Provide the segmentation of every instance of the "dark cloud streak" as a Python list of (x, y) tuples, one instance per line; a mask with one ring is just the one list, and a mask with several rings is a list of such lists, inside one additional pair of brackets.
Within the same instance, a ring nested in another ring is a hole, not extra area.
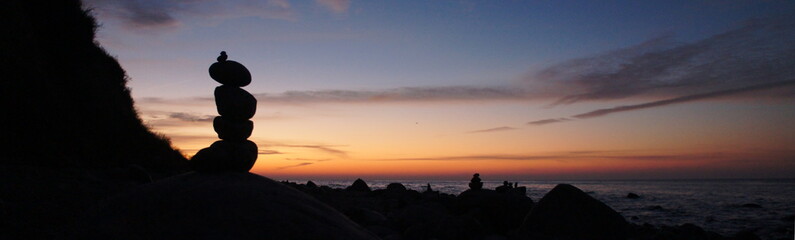
[(575, 118), (583, 119), (603, 116), (614, 113), (628, 111), (638, 110), (675, 104), (720, 97), (732, 95), (749, 92), (764, 90), (795, 85), (795, 81), (785, 81), (781, 82), (777, 82), (757, 85), (708, 93), (691, 95), (658, 101), (650, 102), (641, 104), (622, 106), (597, 110), (573, 116)]
[(173, 112), (168, 115), (170, 117), (169, 118), (192, 122), (212, 122), (215, 117), (216, 116), (206, 115), (199, 115), (191, 113), (179, 112)]
[(258, 154), (268, 155), (283, 154), (282, 152), (274, 150), (260, 150), (259, 149)]
[(304, 163), (299, 163), (294, 165), (290, 165), (277, 168), (275, 169), (280, 170), (291, 168), (300, 167), (310, 165), (315, 163), (309, 162), (302, 162)]
[(636, 46), (592, 57), (570, 60), (544, 69), (529, 79), (531, 86), (542, 86), (555, 92), (564, 93), (558, 89), (566, 89), (564, 96), (559, 98), (555, 104), (568, 104), (584, 101), (620, 99), (636, 96), (669, 97), (693, 94), (752, 85), (785, 81), (795, 75), (795, 44), (791, 44), (795, 36), (795, 22), (792, 15), (780, 18), (749, 21), (741, 27), (688, 44), (675, 44), (671, 37), (663, 37), (651, 40)]
[(531, 125), (544, 125), (554, 123), (564, 122), (567, 121), (571, 121), (571, 119), (567, 118), (554, 118), (552, 119), (546, 119), (535, 121), (529, 122), (526, 124)]
[(512, 87), (489, 87), (467, 86), (443, 86), (439, 87), (412, 87), (378, 90), (330, 90), (308, 91), (289, 91), (279, 94), (269, 94), (265, 93), (255, 94), (258, 100), (265, 102), (298, 103), (347, 103), (370, 102), (428, 102), (451, 101), (477, 101), (500, 100), (516, 100), (531, 99), (535, 97), (524, 89)]
[(189, 17), (209, 18), (242, 17), (253, 16), (268, 19), (291, 19), (293, 14), (289, 2), (285, 0), (252, 1), (242, 0), (223, 1), (223, 2), (207, 0), (84, 0), (87, 6), (94, 9), (102, 17), (118, 19), (126, 26), (135, 29), (159, 29), (178, 26)]
[(385, 159), (373, 160), (376, 161), (492, 161), (496, 160), (511, 161), (526, 161), (549, 160), (578, 160), (601, 159), (621, 159), (632, 160), (655, 161), (678, 160), (707, 159), (725, 157), (726, 155), (722, 153), (686, 154), (640, 154), (634, 153), (630, 154), (631, 151), (582, 151), (578, 152), (573, 152), (559, 153), (536, 155), (476, 155), (454, 156), (424, 157), (407, 158)]
[(470, 133), (486, 133), (495, 132), (506, 131), (517, 130), (518, 128), (509, 127), (507, 126), (502, 126), (504, 127), (499, 127), (487, 129), (471, 131), (467, 132)]
[(333, 146), (317, 145), (304, 145), (282, 144), (275, 144), (271, 146), (282, 147), (303, 148), (315, 149), (324, 152), (341, 157), (342, 157), (346, 158), (348, 154), (347, 153), (346, 151), (341, 150), (331, 147)]

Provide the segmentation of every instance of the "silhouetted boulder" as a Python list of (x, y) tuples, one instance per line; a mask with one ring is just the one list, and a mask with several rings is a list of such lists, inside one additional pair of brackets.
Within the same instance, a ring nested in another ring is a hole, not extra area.
[(657, 211), (661, 211), (665, 210), (662, 206), (658, 205), (650, 205), (652, 206), (647, 206), (643, 208), (647, 210)]
[(746, 208), (762, 208), (762, 206), (758, 204), (752, 203), (749, 203), (741, 205), (741, 207)]
[(86, 216), (75, 234), (75, 239), (341, 239), (377, 239), (376, 237), (335, 210), (312, 197), (277, 182), (254, 174), (229, 172), (213, 174), (191, 173), (178, 176), (146, 185), (134, 191), (107, 200)]
[(410, 205), (395, 214), (394, 220), (399, 229), (403, 230), (403, 239), (459, 239), (463, 240), (470, 239), (482, 239), (484, 230), (477, 220), (469, 216), (455, 216), (448, 213), (443, 205), (436, 203), (422, 203), (420, 204)]
[(454, 212), (461, 215), (470, 216), (477, 220), (483, 226), (485, 231), (506, 234), (518, 228), (525, 217), (533, 206), (533, 201), (528, 197), (524, 195), (518, 195), (486, 189), (474, 190), (470, 189), (459, 194), (454, 205)]
[(403, 184), (399, 183), (391, 183), (387, 185), (386, 190), (392, 192), (402, 192), (407, 190), (405, 186)]
[(308, 188), (314, 189), (319, 187), (314, 183), (314, 182), (310, 180), (311, 181), (307, 181), (306, 186)]
[(737, 233), (728, 239), (733, 240), (761, 240), (761, 238), (751, 231), (747, 230), (745, 230)]
[(498, 186), (495, 190), (498, 192), (506, 193), (509, 192), (513, 189), (513, 187), (509, 182), (505, 181), (504, 181), (502, 186)]
[(370, 188), (365, 181), (359, 178), (360, 179), (356, 179), (351, 186), (350, 186), (345, 189), (351, 191), (370, 192), (371, 190)]
[(686, 223), (679, 226), (679, 229), (682, 233), (682, 235), (690, 236), (692, 238), (702, 239), (706, 239), (707, 237), (707, 232), (703, 230), (704, 229), (691, 223)]
[(566, 184), (559, 184), (543, 197), (533, 208), (524, 220), (521, 229), (522, 236), (531, 239), (537, 238), (542, 239), (626, 239), (628, 225), (625, 219), (610, 207), (590, 196), (574, 186)]
[(212, 64), (209, 69), (209, 73), (211, 77), (218, 82), (224, 85), (234, 86), (238, 87), (242, 87), (248, 85), (251, 81), (251, 75), (247, 68), (238, 62), (227, 60), (226, 52), (221, 52), (221, 55), (217, 59), (218, 62)]
[(640, 196), (634, 193), (631, 193), (631, 192), (625, 197), (631, 199), (636, 199), (640, 198)]
[(244, 140), (250, 137), (253, 130), (253, 123), (251, 120), (231, 119), (220, 116), (214, 118), (213, 127), (219, 138), (225, 140)]
[(379, 225), (383, 226), (388, 224), (388, 220), (385, 216), (378, 212), (370, 209), (359, 207), (353, 207), (344, 213), (344, 214), (353, 220), (353, 221), (358, 223), (363, 226)]
[(515, 195), (525, 196), (527, 192), (527, 188), (523, 186), (521, 187), (515, 187), (511, 189), (510, 193), (517, 194)]
[(249, 141), (229, 141), (224, 140), (217, 141), (207, 148), (200, 150), (197, 154), (192, 157), (190, 162), (191, 166), (195, 171), (204, 172), (224, 172), (228, 171), (241, 172), (247, 172), (253, 167), (258, 155), (258, 149), (256, 143)]
[(251, 119), (256, 113), (257, 100), (248, 92), (238, 87), (230, 86), (220, 86), (216, 88), (214, 93), (217, 110), (220, 115), (227, 118), (244, 120)]

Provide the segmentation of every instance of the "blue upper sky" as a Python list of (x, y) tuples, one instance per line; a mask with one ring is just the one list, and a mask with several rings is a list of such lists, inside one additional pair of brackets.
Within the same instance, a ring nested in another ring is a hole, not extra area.
[[(121, 59), (133, 80), (134, 95), (140, 97), (186, 96), (199, 92), (191, 86), (208, 87), (205, 69), (221, 49), (229, 52), (230, 58), (245, 63), (254, 74), (253, 92), (280, 92), (290, 90), (347, 89), (371, 89), (422, 86), (470, 85), (502, 85), (522, 79), (525, 75), (565, 60), (589, 56), (635, 45), (654, 38), (673, 35), (672, 41), (692, 42), (736, 28), (751, 19), (781, 17), (794, 11), (793, 1), (289, 1), (138, 1), (88, 1), (96, 8), (101, 22), (100, 41)], [(172, 93), (159, 89), (163, 76), (190, 90)]]

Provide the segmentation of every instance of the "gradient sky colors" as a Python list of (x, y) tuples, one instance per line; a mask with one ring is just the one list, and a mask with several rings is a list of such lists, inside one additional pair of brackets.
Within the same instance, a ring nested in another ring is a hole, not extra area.
[(149, 126), (167, 136), (188, 156), (217, 140), (210, 123), (215, 113), (212, 91), (219, 84), (210, 79), (206, 70), (221, 50), (250, 69), (254, 82), (245, 88), (260, 101), (252, 139), (259, 144), (261, 155), (253, 171), (277, 179), (346, 179), (357, 177), (388, 179), (468, 179), (474, 171), (498, 180), (567, 179), (732, 178), (795, 177), (795, 7), (794, 1), (361, 1), (330, 0), (302, 1), (117, 0), (88, 0), (100, 23), (99, 42), (126, 68), (137, 109)]

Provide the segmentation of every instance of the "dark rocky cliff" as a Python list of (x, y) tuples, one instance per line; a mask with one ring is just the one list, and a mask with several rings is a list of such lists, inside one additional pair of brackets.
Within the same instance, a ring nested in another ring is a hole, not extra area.
[(49, 1), (39, 0), (20, 1), (1, 1), (0, 8), (4, 17), (1, 28), (3, 32), (0, 47), (0, 110), (2, 111), (0, 163), (5, 164), (44, 167), (79, 167), (98, 168), (121, 167), (133, 164), (159, 175), (170, 175), (184, 168), (186, 159), (173, 150), (167, 140), (149, 131), (137, 116), (129, 90), (126, 86), (127, 79), (124, 71), (116, 60), (94, 42), (96, 22), (81, 6), (78, 0)]
[(60, 236), (69, 229), (83, 212), (101, 200), (144, 183), (187, 171), (187, 161), (180, 153), (172, 148), (168, 140), (151, 132), (138, 117), (129, 90), (126, 86), (127, 78), (119, 63), (94, 42), (96, 22), (77, 0), (0, 0), (0, 15), (4, 16), (0, 24), (0, 131), (0, 239), (51, 239)]

